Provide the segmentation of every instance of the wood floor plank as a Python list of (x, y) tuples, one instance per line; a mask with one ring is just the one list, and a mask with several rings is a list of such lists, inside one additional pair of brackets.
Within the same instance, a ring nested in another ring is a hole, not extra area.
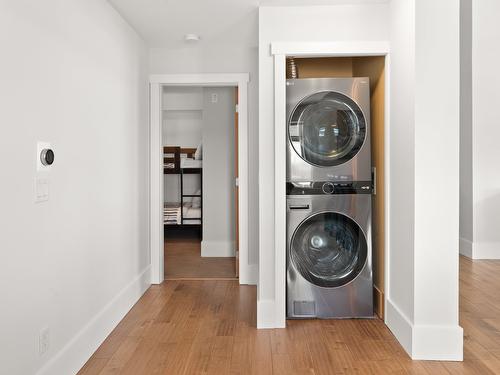
[(197, 238), (182, 237), (178, 238), (171, 238), (167, 237), (165, 240), (164, 253), (164, 263), (165, 277), (167, 280), (178, 279), (217, 278), (236, 279), (235, 257), (201, 257), (201, 240)]
[(479, 374), (500, 374), (500, 295), (497, 291), (500, 284), (500, 261), (472, 261), (460, 258), (460, 322), (464, 329), (464, 362), (446, 362), (412, 361), (383, 322), (377, 319), (345, 320), (289, 320), (286, 329), (256, 330), (256, 288), (252, 286), (239, 286), (235, 280), (210, 280), (195, 281), (185, 280), (167, 281), (158, 286), (152, 286), (120, 323), (81, 370), (78, 375), (132, 374), (136, 375), (207, 374), (214, 375), (237, 374), (267, 375), (276, 374), (307, 374), (311, 375), (352, 374), (414, 374), (418, 375)]

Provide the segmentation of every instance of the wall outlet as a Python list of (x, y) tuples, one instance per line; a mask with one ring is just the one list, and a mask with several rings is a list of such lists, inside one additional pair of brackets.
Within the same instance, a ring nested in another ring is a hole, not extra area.
[(216, 93), (212, 93), (211, 96), (211, 102), (213, 103), (217, 103), (218, 101), (218, 94)]
[(45, 327), (40, 331), (39, 336), (39, 355), (41, 356), (45, 354), (49, 349), (50, 339), (50, 332), (48, 327)]

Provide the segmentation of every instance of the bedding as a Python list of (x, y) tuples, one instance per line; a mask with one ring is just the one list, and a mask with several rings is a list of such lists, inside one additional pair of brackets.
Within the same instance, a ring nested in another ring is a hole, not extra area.
[[(164, 224), (177, 225), (181, 224), (181, 216), (180, 205), (176, 203), (166, 203), (164, 206)], [(199, 218), (201, 215), (201, 207), (191, 207), (191, 203), (185, 203), (183, 209), (183, 214), (184, 218)], [(201, 224), (201, 220), (190, 220), (184, 221), (184, 224), (193, 225), (197, 225)]]
[[(200, 208), (201, 206), (201, 199), (198, 197), (193, 197), (191, 201), (191, 207), (194, 208)], [(201, 195), (201, 189), (198, 189), (195, 193), (194, 195)]]
[(187, 158), (181, 158), (180, 162), (181, 166), (181, 168), (202, 168), (202, 160), (198, 160)]

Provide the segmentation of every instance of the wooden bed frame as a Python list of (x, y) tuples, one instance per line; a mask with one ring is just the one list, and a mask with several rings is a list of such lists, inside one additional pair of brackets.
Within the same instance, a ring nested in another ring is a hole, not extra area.
[[(170, 163), (174, 164), (174, 168), (168, 168), (164, 167), (164, 174), (180, 174), (181, 172), (180, 164), (181, 156), (185, 155), (188, 158), (194, 158), (195, 153), (197, 148), (182, 148), (178, 146), (167, 146), (163, 148), (163, 159), (164, 165)], [(200, 169), (198, 168), (188, 168), (191, 169)], [(190, 173), (185, 171), (184, 173)]]

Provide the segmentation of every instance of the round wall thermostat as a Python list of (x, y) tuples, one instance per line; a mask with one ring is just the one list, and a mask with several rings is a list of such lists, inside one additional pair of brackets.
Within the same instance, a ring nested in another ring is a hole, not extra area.
[(54, 161), (54, 153), (52, 149), (43, 149), (40, 156), (41, 162), (43, 165), (48, 166), (52, 165)]

